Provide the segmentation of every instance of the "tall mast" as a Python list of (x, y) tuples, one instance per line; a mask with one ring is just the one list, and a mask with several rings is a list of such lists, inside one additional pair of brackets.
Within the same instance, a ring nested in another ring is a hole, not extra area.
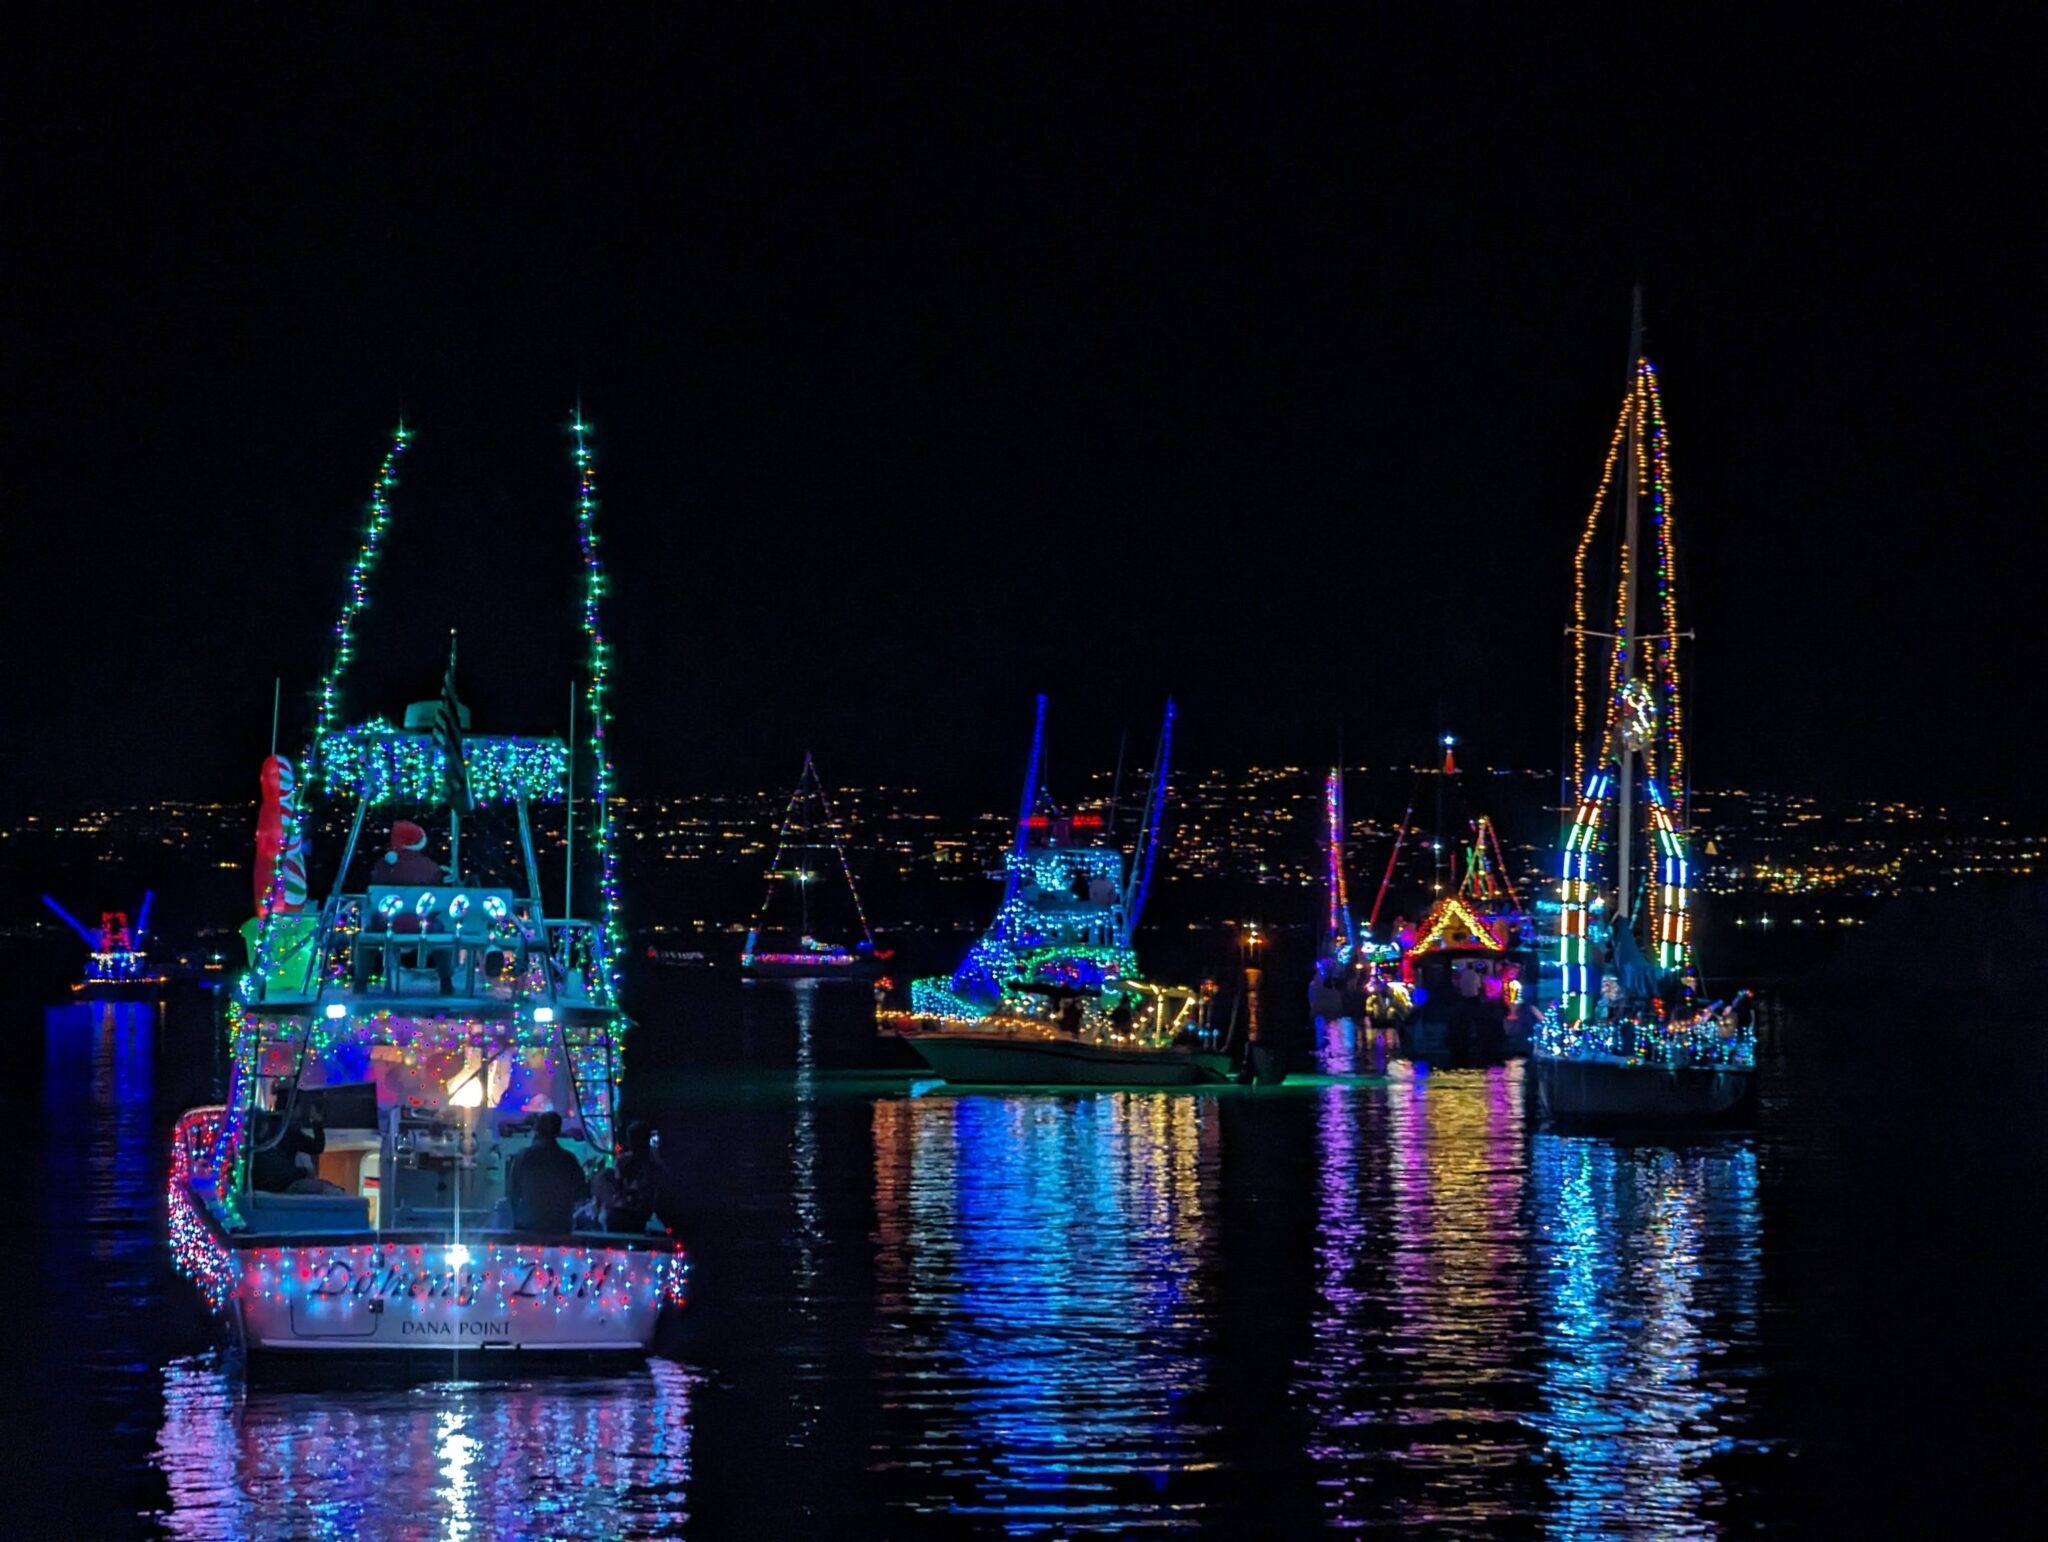
[(1642, 294), (1639, 282), (1633, 292), (1624, 473), (1625, 485), (1625, 542), (1622, 577), (1622, 665), (1619, 684), (1623, 695), (1619, 738), (1620, 766), (1618, 808), (1617, 877), (1618, 890), (1614, 924), (1618, 927), (1629, 922), (1632, 902), (1631, 843), (1634, 812), (1634, 766), (1636, 749), (1629, 741), (1626, 700), (1633, 694), (1637, 656), (1637, 588), (1640, 563), (1638, 476), (1641, 454), (1642, 407), (1640, 377), (1643, 346)]

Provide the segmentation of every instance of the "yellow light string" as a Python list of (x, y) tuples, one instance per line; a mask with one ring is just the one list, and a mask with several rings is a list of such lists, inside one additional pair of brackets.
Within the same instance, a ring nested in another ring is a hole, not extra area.
[(1612, 483), (1613, 471), (1626, 430), (1628, 405), (1626, 400), (1615, 426), (1593, 502), (1574, 558), (1573, 679), (1574, 684), (1573, 785), (1574, 797), (1583, 793), (1586, 723), (1585, 673), (1586, 669), (1587, 613), (1586, 561), (1596, 535), (1600, 514)]

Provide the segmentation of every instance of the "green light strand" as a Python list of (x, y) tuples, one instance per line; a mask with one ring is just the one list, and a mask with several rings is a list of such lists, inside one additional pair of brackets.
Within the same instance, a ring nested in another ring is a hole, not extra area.
[(579, 411), (571, 422), (574, 441), (572, 456), (578, 475), (577, 532), (585, 573), (582, 623), (590, 646), (585, 698), (590, 728), (589, 744), (593, 762), (594, 836), (600, 863), (600, 921), (606, 951), (599, 974), (610, 1000), (615, 1002), (618, 983), (617, 964), (622, 945), (611, 807), (612, 772), (607, 746), (610, 645), (603, 631), (600, 602), (606, 586), (595, 525), (598, 504), (588, 429)]
[[(277, 893), (286, 853), (297, 849), (302, 832), (311, 815), (311, 804), (320, 774), (321, 743), (334, 728), (339, 710), (339, 685), (355, 653), (354, 624), (368, 602), (368, 581), (375, 568), (392, 515), (390, 493), (398, 485), (397, 466), (413, 435), (401, 420), (395, 431), (372, 488), (368, 523), (351, 569), (342, 608), (334, 627), (335, 653), (318, 689), (315, 728), (298, 762), (300, 794), (296, 808), (287, 810), (283, 835), (266, 891)], [(251, 1000), (269, 970), (273, 928), (268, 917), (259, 937), (252, 969), (241, 978), (238, 988), (244, 1000)]]
[(317, 744), (336, 728), (339, 717), (339, 686), (355, 654), (355, 621), (368, 603), (368, 582), (376, 567), (391, 518), (390, 492), (397, 486), (397, 463), (407, 448), (412, 432), (401, 423), (396, 429), (371, 494), (367, 527), (352, 565), (342, 609), (334, 627), (335, 652), (327, 672), (320, 683), (313, 744), (303, 759), (308, 766), (316, 763)]

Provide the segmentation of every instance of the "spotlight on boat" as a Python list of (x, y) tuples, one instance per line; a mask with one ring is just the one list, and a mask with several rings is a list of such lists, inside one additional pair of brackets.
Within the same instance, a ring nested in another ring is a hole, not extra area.
[(471, 1252), (465, 1245), (455, 1244), (448, 1248), (446, 1254), (446, 1260), (449, 1267), (458, 1269), (467, 1265), (471, 1260)]
[(552, 1023), (555, 1019), (556, 1014), (554, 1008), (547, 1006), (539, 1006), (534, 1009), (533, 1019), (536, 1023), (545, 1024)]
[(347, 1008), (345, 1004), (340, 1002), (326, 1004), (325, 1011), (325, 1017), (329, 1020), (339, 1020), (345, 1018), (347, 1014)]

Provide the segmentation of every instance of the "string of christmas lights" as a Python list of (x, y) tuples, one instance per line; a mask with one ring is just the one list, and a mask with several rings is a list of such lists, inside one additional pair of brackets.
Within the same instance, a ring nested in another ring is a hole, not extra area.
[[(412, 433), (401, 420), (382, 461), (370, 497), (367, 523), (351, 568), (341, 611), (333, 627), (334, 653), (316, 691), (316, 714), (313, 732), (297, 764), (308, 772), (304, 797), (286, 802), (281, 839), (264, 892), (279, 892), (287, 862), (295, 852), (303, 856), (321, 744), (338, 720), (340, 684), (355, 654), (355, 621), (368, 602), (368, 583), (379, 558), (392, 515), (390, 495), (398, 484), (398, 465), (411, 440)], [(251, 970), (242, 977), (236, 990), (246, 999), (252, 999), (270, 972), (270, 955), (278, 914), (273, 908), (260, 931)]]
[(611, 808), (612, 771), (606, 739), (610, 718), (608, 698), (611, 647), (603, 631), (600, 604), (606, 585), (595, 522), (598, 506), (592, 453), (588, 441), (589, 428), (578, 411), (572, 421), (574, 444), (572, 455), (578, 478), (576, 505), (578, 538), (585, 571), (582, 623), (589, 643), (588, 677), (585, 690), (593, 768), (594, 838), (599, 857), (600, 927), (604, 943), (603, 978), (608, 1000), (615, 1000), (618, 981), (616, 969), (623, 945)]
[[(318, 689), (314, 744), (336, 728), (339, 720), (340, 683), (355, 655), (355, 621), (369, 601), (368, 582), (377, 564), (392, 515), (390, 495), (398, 484), (398, 463), (412, 438), (411, 431), (401, 422), (383, 461), (371, 493), (368, 521), (350, 572), (344, 603), (333, 628), (335, 651)], [(310, 750), (300, 764), (311, 765), (315, 759)]]
[[(430, 734), (405, 732), (375, 720), (362, 726), (332, 733), (322, 740), (323, 774), (330, 792), (345, 792), (372, 805), (397, 802), (433, 805), (446, 800), (445, 752)], [(555, 802), (564, 795), (568, 764), (567, 746), (555, 739), (465, 736), (463, 748), (470, 793), (475, 803)]]
[[(864, 937), (872, 945), (873, 935), (853, 877), (844, 846), (838, 835), (835, 816), (812, 757), (807, 752), (798, 782), (793, 789), (778, 832), (777, 846), (769, 872), (767, 888), (749, 933), (750, 940), (757, 935), (765, 924), (774, 895), (777, 880), (786, 874), (784, 859), (798, 806), (808, 790), (817, 801)], [(762, 954), (749, 952), (748, 958), (762, 962), (787, 964), (804, 962), (809, 955)], [(857, 962), (849, 956), (847, 962)]]
[[(1657, 371), (1646, 355), (1636, 358), (1574, 563), (1572, 782), (1579, 802), (1562, 854), (1560, 952), (1563, 981), (1560, 1020), (1576, 1024), (1591, 1018), (1596, 911), (1601, 903), (1595, 863), (1607, 847), (1608, 805), (1616, 785), (1611, 769), (1631, 747), (1642, 756), (1644, 802), (1654, 846), (1647, 905), (1656, 961), (1662, 972), (1682, 971), (1689, 960), (1690, 865), (1684, 835), (1684, 730), (1675, 575), (1675, 526), (1667, 432)], [(1607, 511), (1623, 503), (1631, 490), (1649, 505), (1654, 553), (1658, 633), (1641, 646), (1641, 617), (1632, 629), (1628, 596), (1636, 577), (1628, 541), (1619, 542), (1619, 569), (1608, 638), (1606, 707), (1595, 730), (1589, 704), (1588, 560)], [(1617, 483), (1616, 464), (1626, 459), (1623, 475), (1634, 483)], [(1612, 819), (1634, 819), (1633, 808), (1615, 810)]]
[(1341, 770), (1333, 769), (1327, 774), (1325, 784), (1326, 888), (1327, 906), (1326, 937), (1330, 940), (1334, 956), (1348, 959), (1356, 940), (1348, 899), (1343, 861), (1343, 816)]
[(1573, 1020), (1558, 1012), (1538, 1020), (1535, 1042), (1540, 1053), (1556, 1058), (1600, 1058), (1671, 1069), (1690, 1067), (1753, 1069), (1755, 1062), (1755, 1032), (1752, 1024), (1737, 1022), (1731, 1013), (1707, 1011), (1687, 1017), (1662, 1021), (1649, 1015), (1632, 1015), (1606, 1020)]

